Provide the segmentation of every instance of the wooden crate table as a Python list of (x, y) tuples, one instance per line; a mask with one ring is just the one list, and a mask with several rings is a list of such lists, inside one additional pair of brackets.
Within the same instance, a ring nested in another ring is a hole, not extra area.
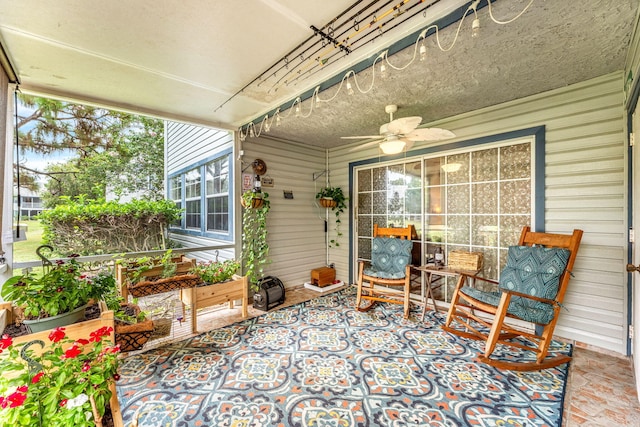
[[(118, 264), (116, 266), (116, 281), (120, 289), (121, 296), (123, 297), (124, 302), (128, 302), (129, 298), (129, 287), (131, 275), (135, 272), (136, 267), (129, 267)], [(176, 266), (175, 275), (186, 275), (190, 269), (196, 265), (196, 260), (182, 255), (170, 259)], [(157, 265), (148, 270), (144, 271), (141, 275), (141, 280), (145, 281), (151, 278), (156, 278), (162, 275), (164, 268), (162, 265)]]
[(191, 306), (192, 333), (197, 333), (197, 310), (208, 307), (228, 302), (230, 309), (234, 307), (234, 300), (242, 300), (242, 318), (248, 318), (248, 280), (246, 276), (234, 276), (234, 279), (226, 282), (212, 284), (190, 288), (180, 290), (180, 299), (182, 303)]
[(314, 286), (322, 287), (333, 284), (335, 277), (335, 269), (330, 267), (320, 267), (322, 268), (313, 269), (311, 272), (311, 284), (316, 285)]

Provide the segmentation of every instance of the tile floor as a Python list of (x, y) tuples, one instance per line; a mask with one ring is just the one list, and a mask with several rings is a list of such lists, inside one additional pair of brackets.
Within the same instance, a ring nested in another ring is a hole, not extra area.
[[(570, 369), (564, 408), (563, 427), (592, 426), (640, 426), (640, 403), (636, 392), (631, 359), (626, 357), (577, 344), (574, 350), (574, 355)], [(199, 312), (198, 329), (204, 331), (221, 327), (242, 320), (239, 306), (233, 309), (218, 309)], [(192, 335), (189, 320), (179, 323), (174, 321), (174, 326), (169, 336), (149, 342), (143, 351), (161, 345), (166, 342), (185, 338)], [(319, 295), (319, 293), (300, 287), (287, 290), (285, 303), (280, 308), (308, 300)], [(255, 317), (265, 312), (254, 309), (249, 305), (249, 317)]]

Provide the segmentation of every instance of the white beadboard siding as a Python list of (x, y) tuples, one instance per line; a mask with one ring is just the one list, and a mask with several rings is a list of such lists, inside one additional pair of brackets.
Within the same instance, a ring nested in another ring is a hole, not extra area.
[[(546, 174), (545, 231), (568, 233), (575, 227), (585, 231), (565, 303), (566, 307), (561, 316), (556, 331), (557, 335), (625, 354), (627, 345), (627, 276), (625, 272), (627, 244), (626, 239), (628, 202), (626, 193), (627, 179), (627, 155), (624, 136), (623, 85), (623, 72), (618, 72), (567, 87), (428, 124), (428, 127), (441, 127), (453, 130), (459, 141), (544, 125), (546, 130)], [(348, 189), (349, 162), (379, 157), (377, 147), (354, 152), (347, 152), (353, 145), (329, 151), (332, 184)], [(347, 223), (346, 217), (344, 245), (330, 251), (330, 259), (342, 273), (349, 270)], [(416, 143), (415, 149), (426, 147), (427, 143)]]
[[(243, 161), (248, 164), (258, 157), (267, 163), (266, 175), (274, 180), (274, 187), (263, 187), (263, 192), (268, 193), (271, 207), (267, 221), (271, 263), (265, 268), (265, 275), (271, 275), (279, 278), (286, 287), (300, 286), (309, 281), (311, 270), (326, 265), (326, 254), (324, 240), (324, 221), (318, 217), (327, 211), (316, 206), (313, 173), (323, 171), (325, 167), (326, 154), (324, 149), (280, 141), (264, 137), (247, 139), (241, 146), (244, 152)], [(238, 186), (237, 204), (240, 217), (236, 220), (241, 224), (241, 211), (239, 202), (242, 186)], [(283, 190), (293, 191), (294, 199), (284, 199)], [(346, 280), (348, 270), (337, 271), (337, 276)], [(324, 185), (324, 176), (317, 180), (318, 189)], [(250, 166), (247, 172), (251, 172)]]

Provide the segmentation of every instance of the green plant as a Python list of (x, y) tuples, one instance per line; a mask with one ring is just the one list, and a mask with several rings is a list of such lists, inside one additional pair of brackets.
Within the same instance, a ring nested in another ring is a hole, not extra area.
[(7, 280), (2, 287), (0, 294), (4, 300), (12, 302), (23, 309), (24, 316), (29, 319), (41, 318), (54, 316), (71, 311), (88, 303), (91, 299), (100, 300), (113, 289), (117, 288), (112, 274), (105, 272), (101, 272), (92, 277), (82, 272), (81, 264), (76, 261), (77, 255), (70, 255), (69, 261), (58, 260), (55, 265), (41, 276), (31, 273), (13, 277)]
[[(50, 342), (46, 348), (43, 341), (32, 341), (25, 344), (14, 345), (13, 340), (7, 335), (3, 335), (0, 341), (0, 354), (0, 370), (3, 374), (0, 379), (0, 425), (27, 426), (102, 426), (102, 420), (111, 395), (110, 384), (119, 378), (117, 373), (119, 346), (109, 346), (109, 340), (113, 327), (103, 327), (91, 333), (88, 339), (72, 340), (65, 335), (65, 328), (56, 328), (47, 336)], [(43, 346), (42, 351), (35, 352), (31, 347), (36, 344)]]
[(197, 263), (196, 266), (190, 269), (188, 273), (198, 275), (206, 283), (212, 284), (226, 281), (232, 278), (233, 276), (240, 267), (240, 262), (233, 260), (226, 260), (224, 261), (215, 261)]
[(330, 208), (335, 213), (335, 226), (336, 238), (330, 240), (329, 247), (335, 246), (339, 246), (338, 238), (342, 236), (341, 227), (341, 221), (340, 216), (346, 208), (346, 202), (347, 198), (345, 197), (341, 188), (339, 187), (334, 187), (328, 186), (321, 189), (316, 195), (316, 199), (329, 198), (333, 200), (336, 204)]
[(135, 200), (124, 205), (115, 201), (92, 200), (79, 196), (75, 198), (63, 198), (64, 202), (53, 209), (43, 211), (38, 217), (43, 225), (43, 241), (51, 245), (59, 253), (69, 253), (73, 251), (85, 255), (104, 253), (136, 252), (167, 248), (165, 232), (169, 224), (180, 218), (182, 211), (171, 200), (156, 201)]
[[(269, 262), (268, 256), (269, 252), (269, 246), (267, 242), (267, 218), (270, 208), (270, 202), (268, 198), (268, 193), (260, 193), (263, 201), (261, 206), (256, 208), (245, 208), (243, 214), (243, 232), (242, 263), (244, 267), (244, 271), (247, 276), (253, 290), (258, 290), (257, 282), (263, 275), (264, 268)], [(247, 202), (246, 206), (251, 206), (251, 202), (256, 194), (251, 191), (247, 191), (242, 196), (244, 201)]]
[(127, 275), (131, 284), (135, 284), (143, 280), (149, 279), (145, 273), (154, 268), (162, 265), (162, 271), (159, 277), (164, 278), (172, 277), (176, 274), (177, 264), (174, 260), (174, 256), (172, 249), (168, 249), (163, 255), (154, 257), (148, 256), (141, 257), (130, 259), (121, 259), (116, 261), (116, 264), (126, 267), (128, 271)]

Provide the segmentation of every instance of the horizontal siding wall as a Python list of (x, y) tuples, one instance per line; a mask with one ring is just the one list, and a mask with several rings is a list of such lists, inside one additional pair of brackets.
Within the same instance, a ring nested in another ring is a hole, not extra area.
[[(326, 210), (315, 205), (315, 191), (324, 185), (324, 175), (314, 182), (313, 175), (325, 169), (326, 155), (325, 150), (263, 137), (247, 139), (242, 145), (244, 165), (236, 170), (242, 170), (256, 158), (264, 160), (268, 166), (265, 176), (274, 179), (274, 187), (262, 187), (263, 192), (268, 193), (271, 206), (267, 223), (271, 262), (265, 269), (266, 274), (278, 277), (286, 287), (300, 286), (310, 280), (310, 270), (326, 265), (326, 248), (324, 242), (324, 217)], [(294, 199), (284, 199), (284, 190), (293, 192)], [(241, 225), (241, 215), (237, 222)], [(237, 198), (239, 207), (240, 192)], [(252, 172), (250, 166), (246, 172)]]
[(216, 152), (229, 147), (233, 147), (233, 134), (227, 131), (181, 123), (171, 122), (166, 122), (166, 129), (165, 136), (167, 143), (165, 148), (166, 152), (166, 167), (168, 175), (192, 165), (211, 156)]
[[(570, 233), (574, 227), (585, 231), (565, 303), (556, 331), (556, 335), (626, 354), (627, 318), (627, 275), (625, 271), (627, 244), (627, 164), (624, 132), (623, 95), (623, 74), (619, 72), (575, 85), (428, 124), (428, 127), (442, 127), (452, 130), (460, 141), (542, 125), (546, 126), (546, 172), (545, 229), (549, 232)], [(356, 144), (331, 150), (329, 156), (332, 172), (332, 184), (348, 188), (349, 163), (379, 157), (377, 147), (353, 152), (347, 151)], [(349, 272), (349, 249), (347, 244), (330, 251), (330, 261), (335, 263), (340, 272)], [(427, 144), (417, 142), (413, 149), (425, 148)]]

